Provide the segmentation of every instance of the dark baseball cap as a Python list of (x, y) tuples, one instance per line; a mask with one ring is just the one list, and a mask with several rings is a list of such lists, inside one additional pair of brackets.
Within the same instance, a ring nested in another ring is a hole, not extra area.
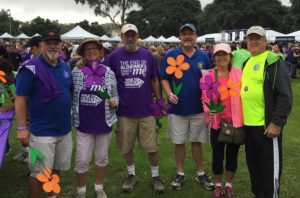
[(30, 47), (37, 46), (38, 47), (40, 42), (42, 42), (42, 40), (41, 36), (35, 36), (33, 37), (26, 43), (24, 47)]
[(42, 36), (42, 41), (53, 40), (54, 40), (62, 42), (62, 41), (59, 35), (54, 31), (49, 31), (45, 32)]
[(185, 24), (180, 27), (180, 32), (181, 32), (185, 29), (189, 29), (193, 31), (194, 32), (196, 32), (196, 29), (194, 25), (189, 23)]

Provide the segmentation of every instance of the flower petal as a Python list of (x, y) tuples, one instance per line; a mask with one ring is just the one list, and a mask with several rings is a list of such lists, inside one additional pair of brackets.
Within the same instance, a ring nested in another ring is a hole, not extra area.
[(49, 167), (45, 167), (43, 171), (43, 174), (49, 179), (51, 179), (51, 171)]
[(52, 191), (53, 189), (52, 182), (50, 181), (51, 182), (47, 182), (43, 184), (43, 190), (48, 193)]
[(216, 81), (211, 84), (212, 89), (217, 90), (220, 85), (220, 83)]
[(190, 67), (189, 63), (185, 62), (183, 63), (179, 66), (181, 70), (188, 70)]
[(232, 86), (232, 82), (233, 82), (232, 78), (229, 78), (227, 82), (228, 87), (231, 87)]
[(0, 71), (0, 75), (3, 76), (5, 76), (6, 75), (4, 71)]
[(206, 75), (208, 76), (205, 76), (205, 82), (209, 87), (211, 85), (212, 81), (213, 81), (211, 76), (210, 75)]
[(59, 183), (60, 180), (58, 175), (57, 174), (53, 174), (52, 177), (52, 181), (57, 182), (55, 183)]
[(175, 71), (175, 76), (178, 80), (179, 79), (183, 77), (183, 73), (180, 68), (176, 68)]
[(170, 57), (167, 58), (167, 63), (172, 66), (176, 66), (176, 62), (174, 58), (170, 56)]
[(220, 98), (222, 101), (226, 99), (228, 96), (228, 91), (225, 91), (221, 93), (221, 98)]
[(206, 93), (206, 95), (208, 99), (212, 99), (212, 90), (210, 89), (208, 89)]
[(181, 53), (180, 55), (178, 55), (176, 59), (176, 63), (178, 66), (182, 64), (184, 61), (184, 57)]
[(220, 98), (221, 95), (220, 94), (217, 90), (213, 90), (213, 94), (218, 98)]
[(51, 182), (52, 184), (53, 192), (58, 194), (59, 193), (61, 189), (58, 183), (57, 183), (53, 181)]
[(171, 65), (166, 68), (166, 72), (167, 74), (171, 74), (174, 73), (174, 72), (176, 68), (176, 66), (173, 66)]
[(44, 183), (49, 181), (49, 179), (43, 174), (40, 173), (36, 175), (36, 179), (39, 181)]
[(232, 89), (237, 88), (241, 86), (241, 82), (237, 82), (233, 84), (232, 84), (230, 88)]
[(205, 83), (200, 83), (200, 86), (202, 90), (206, 90), (210, 87)]
[(231, 90), (233, 89), (229, 90), (229, 94), (232, 96), (237, 96), (238, 92), (235, 90)]
[(0, 81), (3, 83), (7, 83), (6, 79), (4, 77), (0, 76)]

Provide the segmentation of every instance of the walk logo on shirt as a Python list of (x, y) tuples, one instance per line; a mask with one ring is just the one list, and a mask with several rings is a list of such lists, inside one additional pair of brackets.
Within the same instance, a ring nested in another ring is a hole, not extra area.
[(64, 70), (63, 75), (66, 79), (70, 78), (70, 73), (67, 71), (65, 71)]
[(259, 71), (261, 67), (259, 64), (255, 64), (253, 67), (254, 72), (255, 71)]
[(81, 105), (91, 106), (95, 106), (99, 105), (102, 101), (102, 99), (96, 95), (92, 94), (81, 94), (81, 96), (80, 101)]
[(121, 75), (124, 76), (134, 75), (136, 76), (140, 75), (144, 77), (146, 77), (147, 73), (147, 61), (145, 60), (132, 60), (130, 61), (120, 61), (121, 65), (120, 70), (121, 68)]
[(138, 78), (129, 78), (125, 79), (125, 87), (128, 88), (140, 88), (144, 83), (144, 81)]

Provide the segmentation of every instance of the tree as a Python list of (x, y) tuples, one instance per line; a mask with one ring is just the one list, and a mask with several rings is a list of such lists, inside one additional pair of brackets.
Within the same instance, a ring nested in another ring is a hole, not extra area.
[(57, 20), (53, 21), (52, 21), (48, 19), (44, 19), (39, 16), (32, 20), (33, 21), (23, 23), (20, 29), (23, 32), (29, 35), (32, 35), (36, 33), (42, 34), (46, 31), (52, 30), (58, 32), (60, 35), (60, 25)]
[(288, 21), (291, 21), (291, 29), (289, 30), (294, 31), (296, 31), (300, 29), (300, 1), (298, 0), (290, 0), (290, 1), (292, 5), (290, 9), (289, 15), (288, 17)]
[(270, 0), (266, 1), (260, 0), (251, 0), (253, 1), (245, 0), (216, 0), (212, 3), (207, 5), (204, 10), (203, 14), (200, 19), (200, 22), (203, 26), (205, 33), (218, 32), (222, 30), (231, 29), (239, 29), (248, 28), (254, 25), (259, 25), (270, 28), (275, 29), (278, 31), (286, 31), (286, 26), (283, 22), (284, 17), (287, 13), (287, 8), (283, 6), (279, 0)]
[(141, 10), (137, 11), (133, 11), (128, 14), (126, 21), (130, 23), (136, 24), (139, 29), (140, 35), (144, 37), (151, 35), (155, 36), (159, 36), (163, 35), (168, 37), (174, 35), (178, 35), (180, 26), (186, 23), (192, 23), (197, 26), (197, 17), (201, 12), (201, 6), (200, 1), (196, 0), (162, 0), (158, 1), (152, 0), (141, 0), (138, 2)]
[(11, 29), (11, 33), (12, 35), (16, 35), (20, 33), (19, 26), (20, 28), (21, 22), (17, 20), (14, 20), (12, 16), (11, 17), (7, 11), (7, 10), (2, 9), (0, 12), (0, 32), (1, 34), (5, 32), (10, 33), (10, 29)]
[(93, 22), (90, 24), (89, 25), (89, 21), (85, 20), (83, 21), (82, 21), (76, 24), (77, 25), (78, 25), (87, 31), (96, 35), (103, 35), (105, 32), (101, 25), (99, 24), (97, 23), (99, 22)]
[[(75, 0), (76, 3), (80, 3), (83, 4), (87, 3), (90, 7), (94, 9), (95, 16), (96, 15), (98, 15), (104, 17), (108, 17), (111, 21), (111, 22), (120, 27), (121, 26), (125, 23), (125, 17), (131, 8), (135, 5), (138, 0)], [(121, 24), (118, 23), (117, 20), (119, 17), (121, 21)]]

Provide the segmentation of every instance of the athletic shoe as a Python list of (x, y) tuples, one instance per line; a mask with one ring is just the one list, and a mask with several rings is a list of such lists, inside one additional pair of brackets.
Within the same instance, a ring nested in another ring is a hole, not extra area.
[(179, 190), (183, 185), (185, 180), (185, 176), (183, 175), (181, 175), (177, 174), (175, 178), (172, 182), (171, 185), (173, 190)]
[(165, 188), (162, 181), (161, 180), (159, 176), (155, 177), (152, 177), (151, 179), (151, 183), (153, 188), (155, 192), (159, 193), (163, 193), (165, 189)]
[(107, 198), (107, 196), (105, 192), (104, 193), (103, 189), (95, 191), (96, 195), (96, 198)]
[(234, 198), (234, 195), (232, 191), (232, 188), (228, 186), (225, 186), (224, 190), (225, 194), (225, 198)]
[(204, 188), (210, 191), (214, 190), (214, 183), (210, 181), (210, 178), (205, 174), (201, 175), (199, 175), (196, 177), (196, 181), (201, 184)]
[(224, 193), (221, 186), (216, 186), (215, 189), (212, 194), (212, 198), (222, 198)]
[(133, 175), (128, 175), (124, 180), (122, 187), (122, 190), (125, 192), (132, 192), (134, 188), (135, 185), (137, 184), (138, 180), (137, 176)]

